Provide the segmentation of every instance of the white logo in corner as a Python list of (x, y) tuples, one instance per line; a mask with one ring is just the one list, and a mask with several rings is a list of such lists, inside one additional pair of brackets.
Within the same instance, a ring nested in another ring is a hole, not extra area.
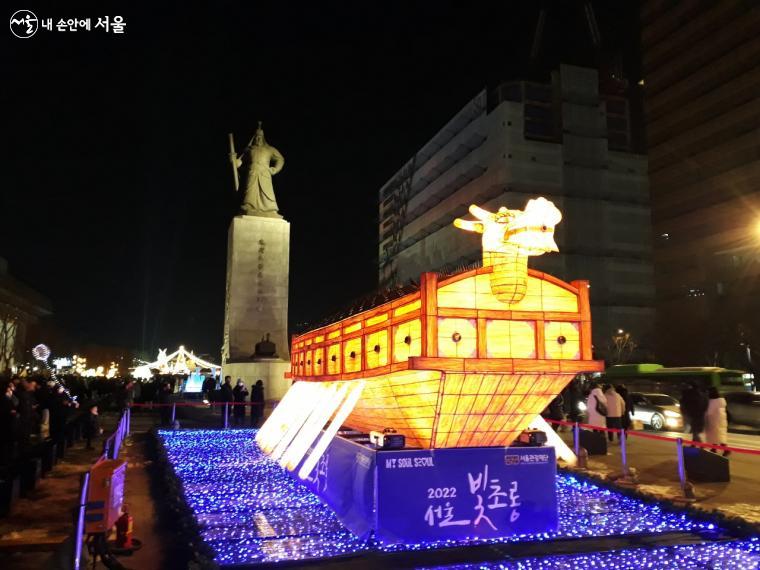
[(38, 29), (39, 24), (38, 19), (34, 13), (28, 10), (18, 10), (10, 17), (10, 30), (15, 37), (22, 39), (28, 39), (35, 35)]

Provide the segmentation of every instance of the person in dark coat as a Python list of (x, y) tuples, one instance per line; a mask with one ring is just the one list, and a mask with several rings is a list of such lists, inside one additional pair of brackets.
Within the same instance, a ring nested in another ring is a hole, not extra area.
[(160, 406), (161, 425), (168, 426), (171, 424), (171, 420), (172, 410), (170, 405), (171, 401), (171, 383), (165, 381), (160, 384), (158, 399)]
[[(561, 393), (553, 399), (541, 415), (546, 419), (558, 421), (562, 421), (565, 419), (564, 412), (564, 399)], [(555, 430), (558, 430), (562, 427), (555, 424)]]
[(15, 386), (10, 380), (3, 384), (2, 394), (0, 396), (0, 466), (5, 467), (9, 467), (14, 464), (15, 454), (15, 441), (17, 433), (18, 416), (17, 409), (17, 405), (14, 395)]
[(204, 379), (202, 386), (202, 398), (208, 402), (211, 402), (214, 390), (215, 390), (216, 382), (215, 378), (213, 376), (209, 376)]
[(30, 450), (31, 437), (36, 431), (35, 427), (37, 423), (36, 411), (37, 403), (34, 394), (36, 387), (36, 380), (32, 379), (22, 379), (20, 385), (20, 389), (17, 394), (18, 400), (18, 405), (17, 410), (19, 418), (18, 432), (19, 438), (19, 451), (22, 455), (26, 455)]
[(225, 410), (224, 403), (230, 403), (234, 401), (234, 397), (233, 390), (231, 383), (231, 376), (226, 376), (222, 385), (219, 391), (219, 401), (222, 405), (219, 406), (222, 417), (224, 418)]
[(70, 408), (69, 403), (64, 394), (64, 390), (63, 386), (59, 385), (50, 400), (50, 436), (57, 445), (63, 445), (65, 438), (66, 422)]
[(264, 388), (263, 381), (259, 379), (251, 388), (251, 400), (252, 404), (251, 411), (251, 423), (253, 427), (259, 427), (259, 425), (263, 416), (264, 406)]
[(705, 423), (705, 415), (708, 405), (708, 400), (705, 394), (699, 389), (695, 383), (691, 383), (688, 388), (683, 391), (680, 403), (681, 412), (690, 426), (693, 441), (701, 441), (700, 433), (704, 431)]
[(630, 428), (633, 410), (632, 403), (629, 393), (626, 386), (621, 384), (616, 387), (616, 390), (621, 397), (622, 397), (625, 404), (625, 410), (621, 419), (623, 429), (627, 430)]
[(580, 420), (580, 412), (578, 405), (582, 400), (582, 395), (578, 379), (574, 378), (567, 387), (564, 392), (563, 400), (566, 414), (569, 421), (576, 422)]
[(98, 405), (94, 404), (89, 407), (88, 413), (85, 417), (84, 422), (84, 435), (86, 443), (86, 449), (93, 449), (92, 440), (99, 436), (103, 431), (99, 423)]
[(233, 406), (234, 410), (233, 415), (235, 425), (243, 426), (245, 421), (246, 409), (245, 405), (249, 392), (242, 379), (238, 379), (235, 387), (233, 390), (233, 396), (235, 405)]

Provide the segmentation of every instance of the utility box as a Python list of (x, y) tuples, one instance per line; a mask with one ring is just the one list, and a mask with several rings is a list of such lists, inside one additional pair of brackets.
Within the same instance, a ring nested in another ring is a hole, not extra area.
[(604, 432), (592, 430), (580, 430), (580, 446), (586, 449), (589, 456), (594, 455), (607, 455), (607, 440), (606, 433)]
[(122, 506), (127, 463), (122, 460), (103, 460), (95, 465), (91, 470), (85, 514), (85, 530), (87, 534), (107, 532), (113, 526), (120, 515)]
[(730, 482), (730, 476), (729, 459), (723, 456), (703, 449), (684, 446), (683, 453), (686, 472), (689, 479), (696, 482)]

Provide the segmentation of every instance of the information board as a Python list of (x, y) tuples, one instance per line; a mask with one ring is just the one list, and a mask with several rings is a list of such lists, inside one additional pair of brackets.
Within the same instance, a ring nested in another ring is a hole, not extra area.
[(465, 448), (426, 450), (379, 451), (336, 436), (305, 483), (331, 507), (346, 527), (358, 536), (366, 536), (373, 531), (377, 539), (384, 543), (405, 543), (472, 538), (498, 538), (517, 534), (538, 533), (556, 530), (558, 523), (555, 450), (551, 447)]
[(376, 533), (378, 539), (386, 543), (431, 541), (472, 537), (487, 538), (555, 530), (558, 523), (556, 485), (556, 462), (554, 449), (550, 447), (514, 448), (462, 448), (389, 452), (377, 452), (377, 510)]

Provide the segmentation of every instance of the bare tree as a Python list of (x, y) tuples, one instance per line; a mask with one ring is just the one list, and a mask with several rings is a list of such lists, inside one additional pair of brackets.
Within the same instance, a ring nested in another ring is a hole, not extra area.
[(637, 348), (638, 345), (629, 332), (619, 329), (616, 333), (612, 335), (610, 343), (608, 347), (609, 360), (611, 365), (627, 363)]
[(19, 313), (9, 305), (0, 304), (0, 372), (10, 369), (14, 365), (16, 350), (16, 342), (19, 324)]

